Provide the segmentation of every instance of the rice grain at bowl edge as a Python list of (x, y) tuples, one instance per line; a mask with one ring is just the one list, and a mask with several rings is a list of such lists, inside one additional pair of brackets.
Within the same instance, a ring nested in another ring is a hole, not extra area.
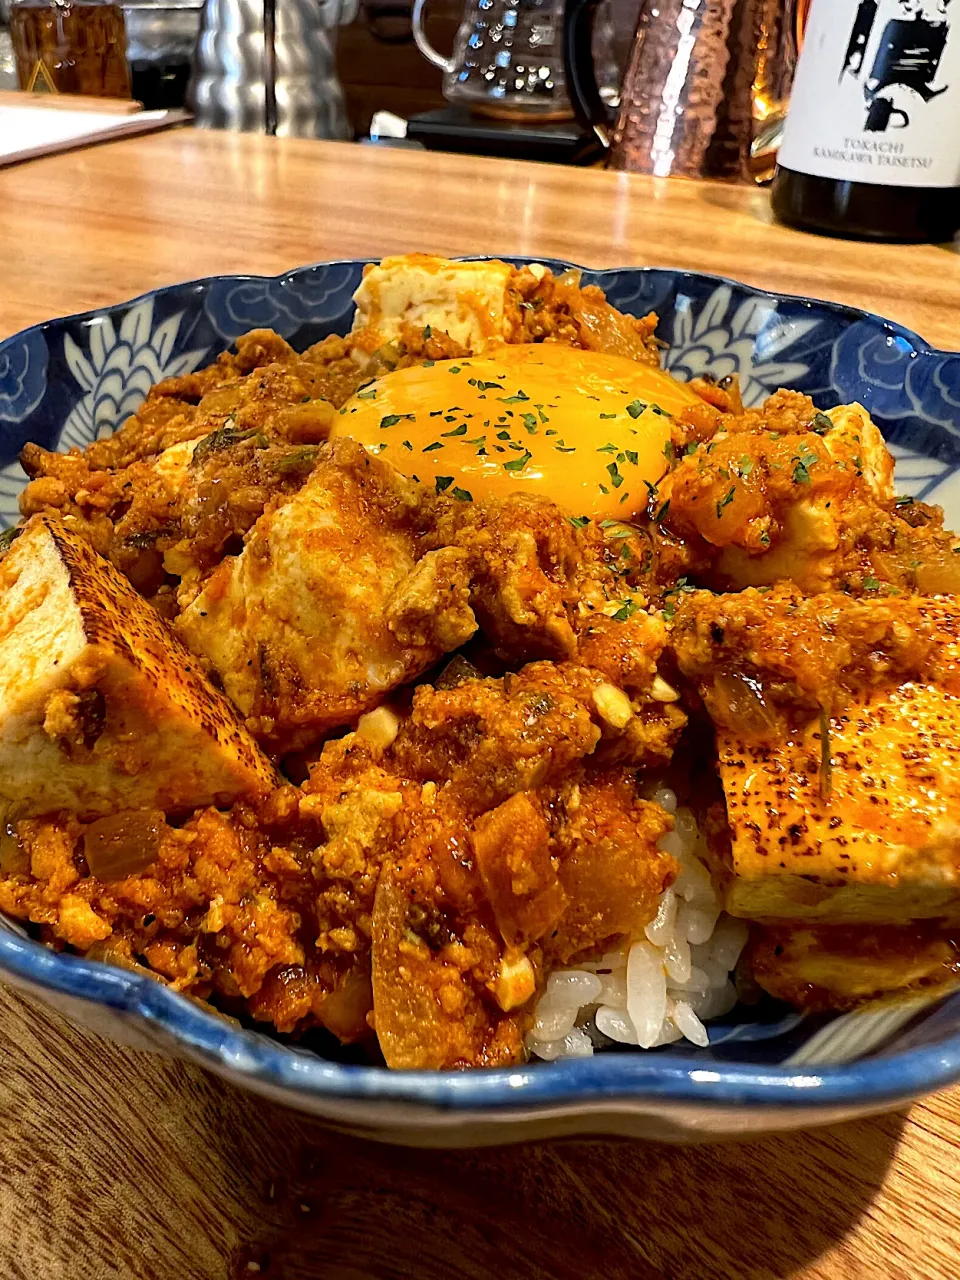
[(660, 840), (659, 848), (676, 858), (681, 867), (675, 883), (661, 894), (658, 911), (640, 939), (627, 940), (618, 948), (551, 974), (536, 1008), (536, 1019), (525, 1041), (530, 1054), (544, 1060), (589, 1056), (615, 1042), (649, 1049), (684, 1039), (702, 1047), (709, 1044), (705, 1021), (731, 1011), (738, 999), (731, 975), (748, 937), (748, 924), (723, 913), (704, 860), (698, 852), (702, 839), (691, 810), (677, 807), (676, 793), (661, 785), (650, 797), (675, 817), (675, 829)]

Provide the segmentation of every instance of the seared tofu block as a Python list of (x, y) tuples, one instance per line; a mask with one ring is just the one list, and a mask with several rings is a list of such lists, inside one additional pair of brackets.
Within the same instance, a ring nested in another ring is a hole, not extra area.
[(222, 695), (214, 689), (162, 620), (113, 567), (58, 521), (41, 515), (30, 520), (0, 563), (0, 813), (17, 818), (64, 809), (89, 819), (127, 808), (185, 810), (263, 793), (276, 784), (275, 772)]
[(455, 262), (425, 254), (413, 254), (386, 258), (368, 269), (354, 297), (357, 308), (351, 336), (361, 351), (371, 352), (400, 338), (403, 325), (445, 333), (471, 353), (479, 353), (493, 339), (509, 339), (512, 326), (508, 318), (507, 287), (516, 270), (502, 261)]
[(960, 947), (950, 934), (925, 921), (919, 924), (864, 926), (825, 925), (816, 927), (789, 925), (753, 930), (747, 955), (754, 980), (768, 993), (807, 1011), (852, 1008), (864, 1001), (882, 996), (943, 990), (960, 982)]
[(291, 501), (263, 515), (248, 535), (241, 555), (226, 557), (176, 624), (190, 650), (208, 659), (222, 678), (223, 686), (256, 735), (281, 752), (302, 748), (379, 704), (393, 688), (408, 681), (471, 637), (477, 624), (468, 602), (467, 556), (454, 547), (427, 551), (418, 528), (428, 522), (430, 494), (345, 437), (323, 447), (308, 481)]
[(726, 821), (713, 824), (713, 850), (728, 912), (746, 918), (894, 923), (931, 917), (960, 921), (960, 620), (952, 598), (894, 597), (867, 603), (827, 594), (804, 600), (789, 591), (748, 591), (734, 596), (690, 595), (677, 609), (672, 642), (682, 672), (696, 682), (714, 726)]

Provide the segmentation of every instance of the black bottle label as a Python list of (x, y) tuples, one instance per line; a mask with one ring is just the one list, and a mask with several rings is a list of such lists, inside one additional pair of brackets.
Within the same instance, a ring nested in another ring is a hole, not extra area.
[(778, 162), (796, 172), (824, 178), (901, 187), (960, 187), (960, 0), (813, 0), (796, 74)]

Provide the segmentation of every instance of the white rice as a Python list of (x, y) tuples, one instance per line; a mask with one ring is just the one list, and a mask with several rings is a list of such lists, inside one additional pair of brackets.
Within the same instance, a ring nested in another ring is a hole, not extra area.
[(536, 1021), (525, 1042), (531, 1054), (545, 1060), (589, 1056), (612, 1041), (648, 1049), (685, 1039), (702, 1047), (709, 1043), (704, 1022), (729, 1012), (738, 1001), (731, 975), (747, 939), (747, 924), (723, 913), (702, 855), (705, 851), (691, 810), (678, 807), (675, 793), (661, 786), (650, 797), (675, 816), (675, 830), (662, 837), (658, 847), (678, 860), (681, 869), (674, 884), (662, 893), (656, 917), (646, 926), (644, 939), (627, 941), (613, 951), (551, 974), (536, 1009)]

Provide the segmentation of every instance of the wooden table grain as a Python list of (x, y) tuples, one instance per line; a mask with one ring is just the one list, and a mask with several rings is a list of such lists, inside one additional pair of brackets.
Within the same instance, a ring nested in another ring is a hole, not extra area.
[[(0, 989), (0, 1280), (216, 1280), (262, 1275), (274, 1280), (594, 1280), (954, 1280), (960, 1273), (960, 1089), (874, 1120), (732, 1145), (677, 1149), (650, 1144), (574, 1141), (489, 1151), (436, 1153), (385, 1148), (333, 1134), (303, 1118), (233, 1090), (197, 1069), (105, 1043)], [(767, 197), (760, 191), (498, 161), (181, 131), (93, 148), (0, 171), (0, 337), (46, 318), (118, 301), (176, 280), (224, 272), (273, 273), (318, 259), (409, 251), (515, 253), (562, 257), (592, 266), (661, 264), (731, 275), (757, 285), (866, 306), (912, 327), (937, 346), (960, 346), (960, 260), (950, 247), (871, 246), (809, 236), (771, 225)]]

